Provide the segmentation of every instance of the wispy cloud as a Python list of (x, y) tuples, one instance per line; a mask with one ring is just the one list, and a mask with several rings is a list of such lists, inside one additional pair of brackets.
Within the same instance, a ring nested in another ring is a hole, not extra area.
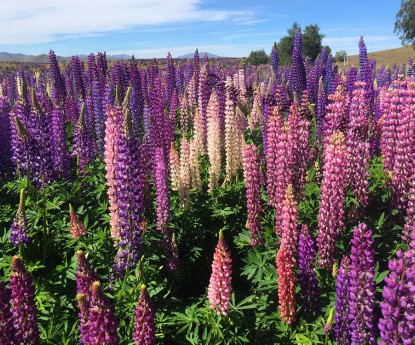
[(114, 0), (57, 0), (53, 1), (47, 0), (16, 0), (14, 1), (1, 1), (0, 6), (0, 45), (30, 45), (55, 41), (61, 36), (80, 36), (157, 25), (165, 25), (190, 22), (211, 21), (223, 21), (227, 20), (238, 21), (242, 18), (248, 22), (254, 20), (252, 11), (201, 9), (200, 0), (124, 0), (120, 1)]

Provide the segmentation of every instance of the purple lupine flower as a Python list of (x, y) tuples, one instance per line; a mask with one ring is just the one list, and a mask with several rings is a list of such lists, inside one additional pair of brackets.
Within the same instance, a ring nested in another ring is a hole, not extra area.
[(290, 88), (293, 94), (297, 94), (298, 99), (306, 86), (306, 74), (303, 57), (302, 56), (302, 36), (300, 31), (296, 31), (294, 39), (294, 45), (292, 55), (292, 63), (290, 72), (289, 81)]
[(133, 339), (136, 345), (155, 345), (155, 307), (145, 285), (142, 285), (140, 291), (140, 295), (137, 306), (135, 311), (134, 326), (134, 330)]
[(341, 262), (338, 272), (336, 280), (336, 300), (335, 304), (336, 310), (334, 330), (336, 340), (338, 344), (348, 345), (352, 344), (351, 343), (348, 314), (349, 316), (349, 305), (350, 293), (349, 289), (350, 279), (350, 260), (348, 256), (344, 256)]
[(304, 310), (306, 314), (312, 313), (317, 315), (319, 312), (320, 295), (316, 273), (314, 270), (315, 254), (315, 243), (307, 225), (303, 224), (299, 236), (299, 256), (298, 260), (299, 272), (299, 279)]
[(351, 260), (349, 278), (350, 276), (349, 287), (349, 328), (352, 344), (376, 344), (376, 335), (375, 314), (374, 310), (375, 306), (375, 289), (374, 274), (375, 270), (373, 242), (372, 237), (372, 231), (367, 229), (366, 224), (360, 223), (354, 230), (354, 234), (351, 241), (352, 245), (350, 258)]
[(11, 310), (11, 306), (10, 301), (11, 297), (11, 293), (10, 289), (6, 288), (5, 284), (2, 282), (0, 282), (0, 344), (5, 344), (15, 345), (15, 332), (13, 324), (13, 320)]
[(379, 345), (398, 344), (408, 345), (412, 344), (415, 336), (415, 253), (413, 249), (403, 252), (400, 249), (396, 254), (396, 258), (390, 260), (388, 265), (390, 272), (385, 279), (386, 284), (382, 292), (383, 300), (380, 304), (383, 317), (379, 321), (379, 327), (381, 339)]
[(244, 149), (243, 166), (246, 191), (247, 204), (248, 214), (247, 227), (250, 231), (250, 242), (252, 246), (261, 246), (263, 243), (263, 238), (262, 233), (263, 227), (261, 223), (263, 212), (261, 206), (261, 192), (260, 190), (262, 181), (260, 168), (258, 163), (257, 148), (254, 144), (247, 144)]
[(314, 63), (312, 68), (309, 74), (308, 73), (307, 84), (307, 88), (309, 95), (310, 102), (313, 104), (316, 104), (318, 100), (319, 85), (319, 81), (322, 76), (322, 68), (321, 59), (317, 58)]
[(179, 66), (181, 65), (177, 65), (175, 68), (175, 83), (178, 94), (179, 99), (180, 98), (183, 96), (185, 88), (184, 83), (183, 76), (183, 72), (181, 67)]
[(130, 102), (130, 108), (132, 119), (135, 125), (138, 130), (142, 130), (142, 117), (144, 107), (142, 91), (141, 82), (141, 77), (139, 69), (138, 71), (136, 60), (130, 60), (130, 64), (129, 69), (131, 89)]
[(74, 136), (73, 155), (77, 156), (77, 161), (80, 173), (84, 173), (85, 171), (84, 169), (89, 165), (92, 158), (92, 149), (93, 151), (92, 139), (86, 122), (85, 113), (85, 103), (82, 103), (82, 107), (78, 121), (74, 131)]
[(207, 111), (208, 105), (211, 95), (211, 87), (208, 83), (207, 80), (208, 71), (207, 70), (208, 66), (203, 64), (200, 73), (198, 91), (199, 92), (198, 97), (199, 106), (200, 114), (202, 122), (203, 136), (202, 134), (203, 142), (203, 146), (206, 147), (207, 141)]
[(9, 97), (0, 95), (0, 157), (2, 157), (0, 160), (0, 178), (4, 177), (10, 173), (11, 156), (10, 145), (10, 138), (11, 132), (9, 116), (10, 110)]
[(336, 239), (343, 229), (344, 224), (345, 190), (347, 183), (347, 152), (343, 133), (334, 133), (326, 146), (324, 154), (323, 177), (322, 182), (320, 208), (318, 218), (318, 229), (317, 238), (318, 254), (319, 258), (318, 262), (320, 266), (330, 270), (334, 263), (335, 247)]
[(91, 99), (93, 108), (91, 112), (90, 110), (94, 123), (95, 135), (97, 144), (98, 152), (103, 154), (104, 148), (105, 126), (105, 115), (104, 108), (102, 100), (102, 93), (98, 79), (91, 82)]
[(85, 100), (85, 90), (83, 77), (82, 72), (83, 68), (81, 64), (81, 62), (78, 56), (72, 56), (70, 63), (70, 66), (74, 82), (74, 95), (76, 100)]
[(318, 90), (317, 103), (316, 132), (316, 139), (322, 140), (321, 139), (323, 135), (324, 137), (325, 118), (326, 112), (327, 100), (326, 93), (323, 82), (322, 77), (320, 77), (319, 82)]
[(323, 74), (323, 78), (325, 87), (327, 94), (328, 95), (333, 94), (336, 88), (335, 81), (335, 76), (336, 74), (333, 69), (333, 58), (331, 54), (328, 54), (325, 64), (324, 69), (325, 67), (325, 73)]
[(79, 328), (81, 335), (81, 343), (86, 345), (87, 344), (91, 344), (89, 341), (89, 310), (92, 297), (92, 285), (94, 281), (99, 281), (99, 276), (97, 275), (87, 259), (84, 252), (80, 250), (76, 252), (78, 263), (76, 278), (77, 288), (77, 296), (78, 306), (80, 310), (79, 312), (80, 322)]
[(143, 211), (144, 195), (144, 182), (140, 179), (142, 167), (140, 159), (141, 144), (136, 129), (132, 124), (128, 103), (129, 95), (132, 89), (128, 88), (123, 106), (124, 120), (121, 132), (117, 138), (117, 152), (115, 164), (115, 179), (117, 184), (118, 210), (118, 224), (120, 231), (120, 238), (119, 247), (115, 261), (114, 269), (119, 276), (123, 276), (128, 269), (134, 267), (138, 260), (138, 253), (141, 242), (142, 233), (140, 229), (141, 215)]
[(272, 68), (273, 73), (275, 74), (275, 77), (278, 73), (278, 62), (279, 64), (278, 50), (276, 42), (275, 41), (271, 51), (270, 58), (270, 65)]
[(360, 81), (365, 81), (364, 78), (364, 72), (367, 59), (367, 51), (366, 46), (363, 39), (363, 36), (361, 36), (359, 42), (359, 71)]
[(25, 244), (29, 243), (28, 231), (26, 215), (25, 206), (25, 190), (23, 187), (20, 192), (20, 200), (17, 212), (11, 226), (11, 233), (10, 238), (13, 243), (16, 248), (21, 244)]
[(410, 57), (408, 62), (408, 66), (407, 75), (409, 77), (415, 77), (415, 69), (413, 64), (413, 60), (412, 57)]
[(166, 60), (166, 79), (165, 77), (166, 85), (166, 91), (167, 101), (170, 102), (170, 100), (173, 94), (173, 90), (175, 89), (175, 69), (170, 52), (169, 51)]
[(92, 282), (92, 295), (89, 308), (88, 333), (88, 344), (94, 344), (119, 345), (119, 338), (117, 332), (117, 321), (115, 315), (115, 309), (113, 304), (111, 304), (108, 298), (103, 292), (100, 281)]
[(52, 142), (53, 164), (53, 168), (54, 176), (59, 177), (68, 177), (70, 172), (70, 157), (66, 145), (65, 123), (64, 116), (64, 112), (59, 109), (54, 109), (52, 112)]
[(58, 60), (54, 52), (51, 49), (49, 53), (50, 74), (52, 94), (52, 98), (55, 105), (59, 107), (63, 106), (66, 96), (65, 81), (60, 69)]
[(31, 274), (26, 269), (21, 259), (17, 256), (13, 256), (12, 261), (12, 267), (10, 281), (11, 296), (12, 296), (11, 302), (13, 318), (13, 322), (17, 344), (27, 344), (34, 345), (39, 343), (39, 332), (37, 324), (37, 312), (35, 302), (35, 289), (33, 285), (33, 280)]
[(347, 74), (347, 76), (346, 89), (349, 95), (349, 99), (352, 99), (353, 93), (354, 87), (355, 89), (355, 84), (357, 80), (357, 69), (353, 66), (351, 66)]

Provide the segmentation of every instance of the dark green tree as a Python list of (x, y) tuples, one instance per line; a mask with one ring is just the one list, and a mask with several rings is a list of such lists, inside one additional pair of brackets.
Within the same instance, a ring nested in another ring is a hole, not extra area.
[(252, 51), (251, 52), (246, 61), (247, 64), (253, 65), (268, 64), (269, 62), (269, 57), (263, 49), (262, 50)]
[(322, 49), (322, 40), (324, 36), (318, 32), (320, 29), (318, 25), (314, 24), (315, 25), (310, 25), (306, 26), (302, 37), (303, 41), (303, 55), (308, 58), (312, 61), (314, 61), (320, 53)]
[(394, 31), (398, 35), (402, 42), (402, 45), (407, 45), (411, 44), (415, 49), (415, 0), (402, 0), (401, 7), (396, 16), (396, 19)]
[(334, 59), (336, 62), (343, 63), (347, 58), (347, 54), (345, 50), (341, 50), (338, 52), (336, 52)]

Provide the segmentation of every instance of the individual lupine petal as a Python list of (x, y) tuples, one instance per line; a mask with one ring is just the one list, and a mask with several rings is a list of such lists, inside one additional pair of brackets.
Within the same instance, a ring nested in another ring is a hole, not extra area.
[(320, 295), (316, 273), (314, 270), (315, 254), (315, 246), (313, 238), (309, 230), (307, 225), (303, 224), (301, 230), (299, 238), (299, 257), (298, 261), (299, 269), (299, 278), (301, 289), (301, 295), (302, 297), (304, 310), (306, 314), (312, 313), (317, 315), (319, 312), (319, 305)]
[(10, 238), (13, 243), (16, 248), (21, 244), (25, 244), (29, 243), (28, 231), (26, 214), (25, 203), (25, 190), (23, 187), (20, 192), (20, 200), (17, 212), (11, 226), (11, 231)]
[(222, 230), (219, 233), (219, 239), (215, 251), (212, 264), (212, 271), (208, 291), (208, 297), (211, 309), (215, 309), (218, 315), (226, 315), (229, 308), (229, 302), (231, 298), (231, 292), (232, 288), (231, 284), (232, 280), (232, 258), (228, 247), (224, 239)]
[(12, 268), (10, 280), (10, 286), (12, 299), (11, 300), (14, 327), (17, 344), (34, 345), (39, 343), (39, 332), (37, 324), (37, 312), (35, 302), (35, 289), (33, 285), (33, 280), (31, 274), (26, 269), (21, 259), (17, 256), (13, 256), (12, 261)]
[(349, 315), (349, 303), (350, 293), (349, 289), (350, 277), (350, 260), (348, 256), (344, 256), (341, 262), (340, 267), (338, 271), (336, 282), (336, 300), (335, 304), (336, 310), (334, 330), (337, 343), (347, 345), (351, 344), (348, 315)]
[(11, 297), (11, 293), (10, 289), (6, 288), (5, 284), (2, 282), (0, 282), (0, 344), (5, 344), (15, 345), (15, 332), (13, 324), (13, 320), (11, 310), (11, 306), (10, 301)]
[(396, 258), (390, 260), (388, 265), (390, 272), (385, 279), (386, 284), (382, 292), (383, 300), (380, 304), (383, 317), (379, 321), (379, 327), (381, 339), (379, 345), (396, 344), (411, 344), (415, 336), (415, 320), (414, 316), (415, 308), (415, 251), (413, 249), (403, 252), (400, 249), (396, 254)]
[(294, 264), (296, 261), (295, 257), (297, 253), (299, 232), (298, 231), (298, 210), (297, 203), (294, 197), (294, 192), (292, 184), (288, 184), (282, 205), (280, 218), (282, 223), (276, 225), (281, 226), (276, 232), (281, 234), (281, 245), (285, 250), (291, 257)]
[(207, 111), (208, 122), (207, 127), (207, 148), (209, 159), (210, 166), (209, 167), (209, 192), (211, 192), (218, 187), (219, 178), (221, 166), (221, 145), (220, 126), (218, 110), (218, 104), (215, 90), (213, 91), (209, 103)]
[(136, 306), (134, 321), (134, 330), (133, 339), (136, 345), (154, 345), (156, 337), (155, 336), (155, 307), (145, 285), (141, 286), (140, 294), (137, 307)]
[(375, 289), (374, 274), (375, 270), (373, 242), (372, 237), (372, 231), (368, 230), (366, 224), (360, 223), (354, 230), (351, 252), (350, 256), (351, 260), (349, 275), (350, 279), (348, 288), (350, 293), (349, 298), (349, 331), (351, 336), (352, 344), (375, 344), (377, 331), (375, 325)]
[(319, 258), (318, 262), (320, 266), (329, 269), (333, 268), (334, 260), (336, 239), (343, 229), (344, 223), (345, 189), (347, 182), (347, 152), (343, 133), (334, 133), (326, 147), (324, 156), (323, 175), (321, 193), (320, 208), (318, 218), (318, 229), (317, 238), (318, 254)]
[(86, 234), (86, 230), (83, 223), (78, 217), (75, 212), (75, 211), (70, 203), (69, 207), (70, 209), (70, 231), (72, 235), (73, 238), (80, 239), (81, 236), (85, 236)]
[(294, 271), (294, 265), (295, 261), (290, 251), (285, 248), (285, 246), (281, 245), (277, 255), (276, 266), (277, 266), (278, 282), (278, 294), (280, 314), (280, 318), (286, 323), (290, 325), (295, 321), (296, 304), (295, 299), (295, 293), (296, 277)]
[(247, 227), (250, 231), (250, 242), (252, 246), (259, 246), (263, 245), (263, 238), (262, 233), (263, 227), (261, 223), (263, 212), (261, 206), (261, 173), (259, 167), (257, 153), (256, 154), (257, 148), (254, 144), (246, 144), (244, 150), (244, 156), (243, 161), (245, 185), (246, 189), (247, 206), (248, 214)]
[(119, 338), (117, 332), (117, 321), (115, 315), (115, 309), (113, 305), (111, 305), (109, 300), (105, 295), (102, 289), (100, 282), (97, 281), (92, 284), (92, 295), (89, 310), (88, 330), (89, 335), (88, 339), (90, 344), (117, 345), (119, 344)]

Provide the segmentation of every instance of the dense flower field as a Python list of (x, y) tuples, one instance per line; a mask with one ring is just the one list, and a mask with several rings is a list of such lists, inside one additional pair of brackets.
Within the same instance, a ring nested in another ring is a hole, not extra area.
[(399, 67), (376, 66), (376, 61), (368, 59), (363, 39), (359, 41), (360, 65), (343, 71), (324, 50), (313, 64), (302, 58), (301, 33), (296, 33), (291, 66), (279, 66), (277, 49), (271, 51), (271, 66), (236, 68), (195, 54), (193, 61), (180, 63), (167, 56), (166, 63), (141, 67), (134, 61), (109, 63), (104, 53), (90, 54), (86, 65), (75, 55), (66, 66), (61, 66), (51, 50), (49, 70), (22, 70), (2, 77), (0, 103), (0, 184), (0, 345), (61, 344), (415, 344), (415, 70), (411, 62)]

